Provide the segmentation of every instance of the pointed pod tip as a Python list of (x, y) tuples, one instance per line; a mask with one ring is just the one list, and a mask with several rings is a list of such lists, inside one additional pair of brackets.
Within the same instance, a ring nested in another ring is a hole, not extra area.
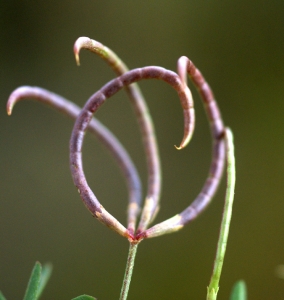
[(10, 104), (9, 101), (8, 101), (6, 109), (8, 117), (9, 116), (12, 114), (13, 107), (14, 106)]
[(74, 50), (75, 58), (77, 66), (80, 66), (80, 61), (79, 54), (76, 50), (75, 52)]
[(174, 145), (174, 147), (178, 150), (182, 150), (184, 147), (182, 145), (178, 146)]
[(185, 134), (182, 141), (181, 142), (179, 146), (174, 145), (177, 150), (181, 150), (185, 148), (189, 143), (192, 137), (192, 132), (188, 132), (190, 133)]
[(80, 62), (79, 55), (81, 49), (86, 47), (87, 44), (91, 42), (91, 39), (87, 37), (83, 37), (85, 36), (81, 37), (80, 37), (75, 41), (73, 49), (74, 52), (77, 65), (80, 66)]

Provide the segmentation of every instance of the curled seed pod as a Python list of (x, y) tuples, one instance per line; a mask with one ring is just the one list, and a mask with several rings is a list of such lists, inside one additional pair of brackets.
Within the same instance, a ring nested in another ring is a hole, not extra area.
[[(126, 85), (125, 89), (133, 106), (141, 132), (143, 137), (144, 149), (146, 155), (148, 171), (148, 189), (144, 207), (137, 232), (142, 232), (148, 227), (149, 223), (153, 221), (158, 210), (161, 190), (161, 169), (157, 141), (153, 124), (147, 105), (137, 84), (135, 83), (130, 85)], [(100, 43), (87, 37), (79, 37), (74, 44), (74, 52), (77, 64), (80, 65), (79, 54), (81, 49), (86, 49), (98, 55), (107, 62), (114, 71), (119, 76), (128, 71), (127, 67), (123, 62), (112, 50)], [(191, 99), (189, 104), (192, 108), (189, 112), (184, 114), (185, 121), (185, 124), (190, 124), (189, 128), (185, 127), (185, 131), (190, 131), (185, 136), (181, 144), (177, 149), (181, 149), (186, 146), (190, 139), (194, 128), (194, 114), (193, 105), (190, 92), (187, 86), (183, 86), (184, 91), (190, 95), (187, 95), (187, 99)], [(135, 202), (131, 202), (128, 209), (128, 230), (134, 233), (137, 216), (139, 206)], [(187, 103), (182, 104), (187, 106)]]
[[(144, 149), (147, 162), (148, 174), (148, 190), (146, 199), (151, 199), (150, 204), (146, 206), (149, 212), (146, 220), (145, 216), (145, 208), (143, 214), (143, 224), (138, 227), (146, 228), (151, 220), (153, 220), (154, 212), (158, 209), (161, 191), (161, 167), (157, 142), (154, 127), (147, 105), (141, 92), (137, 84), (136, 83), (124, 87), (127, 93), (133, 106), (143, 139)], [(79, 54), (81, 49), (86, 49), (100, 56), (113, 70), (119, 76), (127, 72), (128, 68), (124, 63), (112, 50), (100, 43), (87, 37), (79, 37), (74, 44), (74, 52), (77, 64), (80, 65)], [(132, 201), (128, 207), (128, 230), (134, 234), (136, 221), (142, 204), (138, 201)]]
[(167, 220), (152, 227), (136, 236), (137, 240), (148, 237), (154, 237), (179, 230), (187, 223), (196, 218), (208, 205), (211, 201), (219, 185), (221, 178), (223, 172), (226, 154), (225, 153), (225, 144), (224, 137), (225, 129), (218, 106), (215, 100), (212, 90), (201, 73), (187, 57), (183, 56), (178, 61), (178, 73), (182, 83), (185, 87), (187, 84), (187, 73), (192, 80), (200, 94), (203, 101), (204, 107), (210, 124), (212, 139), (213, 137), (213, 147), (212, 160), (208, 177), (205, 182), (201, 191), (194, 201), (183, 211), (179, 214)]
[[(93, 118), (89, 124), (88, 130), (94, 134), (110, 152), (118, 164), (123, 174), (126, 179), (129, 193), (129, 205), (133, 207), (133, 213), (134, 209), (140, 206), (141, 198), (141, 182), (137, 171), (130, 157), (127, 152), (115, 136), (100, 122), (97, 119)], [(60, 96), (47, 90), (38, 87), (22, 86), (13, 91), (10, 96), (7, 103), (7, 111), (8, 115), (11, 115), (14, 105), (19, 101), (27, 98), (36, 100), (51, 107), (73, 119), (77, 118), (80, 112), (80, 108), (75, 104)]]
[[(92, 96), (88, 100), (77, 119), (72, 132), (70, 143), (70, 165), (74, 183), (80, 192), (81, 197), (86, 206), (95, 217), (100, 221), (113, 229), (123, 236), (127, 235), (121, 224), (116, 221), (117, 228), (113, 227), (114, 218), (107, 213), (89, 187), (84, 174), (82, 166), (82, 147), (84, 134), (93, 115), (104, 102), (108, 98), (115, 94), (124, 87), (143, 79), (149, 79), (151, 78), (160, 79), (171, 85), (178, 93), (184, 114), (184, 119), (185, 125), (184, 135), (181, 146), (185, 146), (192, 132), (194, 121), (193, 103), (189, 89), (183, 85), (178, 75), (173, 72), (160, 67), (156, 67), (152, 66), (138, 69), (131, 70), (108, 83)], [(132, 233), (128, 232), (128, 238), (133, 239)], [(149, 205), (147, 201), (145, 205)]]

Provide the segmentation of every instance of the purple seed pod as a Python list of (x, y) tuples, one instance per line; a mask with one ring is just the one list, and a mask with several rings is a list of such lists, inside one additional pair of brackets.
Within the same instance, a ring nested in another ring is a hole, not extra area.
[[(93, 118), (89, 125), (88, 130), (94, 134), (110, 152), (119, 166), (126, 180), (129, 193), (129, 206), (134, 205), (135, 207), (140, 206), (141, 200), (141, 182), (136, 168), (127, 152), (115, 136), (101, 123), (97, 119)], [(54, 93), (38, 87), (22, 86), (13, 91), (8, 100), (7, 105), (7, 111), (8, 115), (11, 115), (14, 105), (19, 101), (25, 99), (33, 99), (49, 106), (73, 119), (77, 118), (81, 110), (77, 105)]]
[(213, 92), (201, 73), (187, 57), (183, 56), (178, 60), (178, 73), (183, 84), (185, 87), (187, 84), (187, 73), (195, 85), (201, 96), (204, 106), (210, 124), (212, 139), (213, 137), (213, 147), (212, 160), (208, 177), (201, 191), (194, 201), (185, 210), (173, 217), (150, 228), (136, 237), (137, 240), (148, 237), (153, 237), (179, 230), (186, 224), (194, 219), (208, 206), (215, 194), (220, 182), (222, 175), (226, 156), (225, 151), (225, 144), (224, 137), (225, 129), (218, 106), (214, 98)]
[[(81, 37), (75, 42), (74, 51), (77, 63), (79, 64), (79, 53), (82, 48), (87, 49), (99, 55), (109, 64), (119, 77), (110, 81), (89, 98), (82, 110), (71, 102), (55, 94), (41, 88), (25, 86), (17, 89), (11, 94), (7, 104), (7, 113), (11, 114), (14, 104), (22, 99), (31, 98), (48, 105), (76, 120), (70, 140), (70, 166), (73, 180), (85, 205), (94, 216), (101, 222), (129, 240), (133, 244), (139, 243), (143, 239), (157, 236), (178, 230), (195, 218), (208, 206), (214, 196), (220, 182), (226, 156), (224, 135), (225, 129), (218, 106), (211, 90), (201, 73), (187, 57), (183, 56), (178, 60), (177, 73), (155, 66), (140, 68), (129, 71), (124, 63), (111, 50), (100, 43), (85, 37)], [(194, 201), (182, 212), (167, 220), (147, 229), (158, 211), (161, 186), (161, 176), (159, 154), (153, 124), (145, 101), (136, 83), (144, 79), (160, 79), (171, 85), (177, 91), (183, 111), (184, 121), (184, 134), (178, 150), (184, 148), (189, 142), (193, 134), (195, 123), (194, 105), (190, 90), (187, 86), (187, 74), (191, 78), (201, 96), (209, 122), (213, 141), (212, 160), (208, 176), (201, 191)], [(128, 224), (126, 228), (108, 212), (103, 207), (90, 188), (85, 177), (82, 164), (82, 149), (84, 135), (87, 129), (96, 135), (112, 154), (119, 165), (126, 179), (129, 191)], [(126, 90), (133, 105), (143, 138), (148, 170), (148, 191), (137, 230), (135, 233), (135, 226), (141, 205), (141, 183), (135, 167), (125, 149), (109, 130), (92, 116), (104, 102), (122, 88)]]
[[(147, 105), (141, 92), (137, 84), (133, 82), (133, 84), (124, 86), (133, 106), (140, 129), (144, 146), (144, 150), (147, 162), (148, 174), (148, 189), (146, 198), (137, 232), (143, 232), (154, 219), (159, 208), (159, 203), (161, 191), (161, 172), (160, 161), (157, 142), (154, 127)], [(107, 47), (100, 43), (87, 37), (79, 37), (74, 44), (74, 53), (78, 65), (80, 64), (79, 55), (81, 49), (86, 49), (98, 55), (105, 60), (118, 76), (123, 74), (128, 71), (127, 67), (115, 53)], [(134, 234), (137, 216), (140, 210), (140, 203), (130, 202), (128, 209), (128, 230)], [(192, 108), (190, 118), (186, 113), (184, 117), (191, 120), (191, 128), (184, 128), (192, 132), (187, 136), (188, 140), (183, 141), (179, 149), (180, 149), (188, 143), (194, 127), (194, 112)], [(190, 91), (184, 86), (185, 91), (189, 93), (188, 98), (191, 98)], [(190, 121), (186, 120), (185, 124)], [(193, 106), (191, 99), (191, 105)]]
[[(97, 219), (123, 236), (127, 236), (131, 239), (134, 239), (132, 232), (126, 231), (124, 227), (112, 216), (105, 210), (93, 193), (87, 183), (82, 166), (82, 148), (84, 135), (90, 121), (94, 113), (104, 103), (106, 99), (110, 97), (126, 86), (143, 79), (148, 79), (152, 78), (156, 79), (160, 79), (171, 85), (178, 93), (183, 110), (184, 116), (184, 136), (179, 148), (184, 148), (189, 141), (193, 131), (194, 125), (194, 114), (193, 103), (190, 91), (181, 81), (179, 76), (175, 73), (160, 67), (148, 67), (132, 70), (109, 82), (93, 95), (89, 99), (83, 108), (75, 123), (71, 137), (70, 144), (70, 165), (74, 183), (78, 189), (85, 205)], [(145, 212), (151, 211), (152, 206), (151, 199), (147, 199), (145, 205), (151, 208)], [(146, 219), (151, 219), (147, 214)]]

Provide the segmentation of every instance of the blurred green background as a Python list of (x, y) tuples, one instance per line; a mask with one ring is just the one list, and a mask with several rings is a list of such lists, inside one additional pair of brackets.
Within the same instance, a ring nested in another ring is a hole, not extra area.
[[(5, 114), (5, 103), (10, 93), (20, 85), (40, 86), (60, 94), (82, 106), (89, 96), (115, 75), (101, 59), (86, 51), (81, 53), (81, 68), (76, 66), (72, 50), (74, 41), (80, 36), (88, 36), (103, 43), (112, 49), (132, 68), (150, 65), (159, 65), (175, 71), (177, 59), (182, 55), (188, 56), (204, 74), (216, 96), (226, 124), (231, 127), (235, 135), (237, 167), (237, 182), (232, 223), (218, 299), (228, 299), (232, 284), (239, 279), (244, 279), (248, 286), (249, 299), (284, 299), (284, 282), (275, 275), (276, 266), (284, 263), (284, 173), (284, 83), (284, 1), (208, 1), (90, 1), (45, 1), (1, 0), (0, 19), (0, 96), (1, 101), (0, 118), (1, 167), (0, 178), (1, 195), (0, 220), (0, 288), (8, 299), (21, 299), (35, 260), (54, 263), (54, 271), (42, 299), (69, 299), (84, 293), (93, 295), (100, 299), (118, 299), (128, 250), (128, 242), (98, 223), (85, 208), (72, 182), (68, 162), (68, 147), (73, 121), (40, 104), (28, 100), (17, 104), (11, 117)], [(223, 205), (225, 180), (222, 184), (212, 204), (199, 218), (178, 233), (144, 241), (139, 247), (128, 299), (204, 299), (212, 268)], [(176, 151), (173, 145), (181, 141), (183, 127), (182, 112), (176, 93), (162, 81), (142, 81), (141, 86), (150, 108), (156, 127), (163, 169), (163, 189), (160, 212), (155, 222), (161, 221), (183, 210), (196, 197), (206, 177), (210, 163), (211, 143), (207, 121), (199, 98), (193, 87), (197, 119), (196, 130), (190, 145), (184, 151)], [(89, 183), (102, 204), (124, 224), (127, 199), (127, 190), (119, 169), (105, 150), (93, 137), (87, 135), (84, 147), (84, 166)], [(96, 116), (113, 131), (128, 149), (140, 172), (145, 192), (146, 180), (146, 169), (140, 134), (126, 95), (123, 91), (107, 101)]]

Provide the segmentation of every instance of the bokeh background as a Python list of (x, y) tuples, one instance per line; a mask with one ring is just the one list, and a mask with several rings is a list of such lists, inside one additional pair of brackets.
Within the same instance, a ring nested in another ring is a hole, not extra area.
[[(249, 299), (284, 299), (284, 281), (277, 277), (275, 269), (284, 262), (284, 173), (284, 100), (284, 1), (246, 0), (232, 1), (119, 1), (65, 1), (1, 0), (0, 19), (0, 142), (1, 146), (0, 171), (1, 202), (0, 209), (0, 288), (8, 299), (22, 299), (30, 271), (36, 260), (53, 263), (54, 271), (42, 299), (68, 299), (86, 293), (101, 299), (118, 299), (128, 250), (128, 242), (98, 223), (85, 208), (72, 182), (68, 162), (68, 147), (73, 121), (38, 103), (26, 101), (17, 104), (11, 117), (5, 114), (5, 103), (10, 93), (20, 85), (40, 86), (60, 94), (82, 106), (89, 96), (115, 75), (101, 59), (86, 51), (81, 53), (81, 67), (76, 66), (72, 50), (74, 41), (80, 36), (88, 36), (109, 46), (132, 68), (156, 64), (176, 71), (176, 61), (182, 55), (188, 56), (204, 74), (214, 91), (226, 124), (231, 127), (235, 135), (237, 167), (237, 182), (232, 223), (218, 299), (228, 299), (231, 288), (236, 280), (244, 278), (248, 287)], [(211, 273), (222, 212), (225, 184), (224, 180), (212, 204), (199, 218), (178, 233), (144, 241), (139, 247), (128, 299), (205, 299), (207, 287)], [(211, 143), (207, 121), (199, 98), (193, 87), (197, 119), (196, 130), (190, 145), (184, 151), (176, 151), (173, 145), (180, 141), (183, 127), (182, 112), (176, 93), (162, 81), (142, 81), (141, 87), (149, 105), (156, 127), (163, 169), (163, 182), (162, 205), (156, 223), (183, 210), (196, 197), (206, 177), (210, 163)], [(127, 190), (119, 169), (107, 152), (92, 136), (87, 135), (84, 147), (84, 167), (90, 184), (101, 203), (124, 224), (127, 199)], [(96, 116), (116, 134), (129, 151), (139, 170), (145, 191), (147, 176), (140, 134), (127, 95), (123, 91), (107, 101)]]

